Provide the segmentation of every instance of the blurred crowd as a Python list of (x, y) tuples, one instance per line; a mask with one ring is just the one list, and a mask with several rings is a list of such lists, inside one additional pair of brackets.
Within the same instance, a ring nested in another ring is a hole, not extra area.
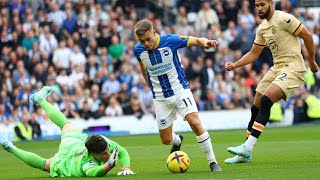
[[(185, 48), (180, 50), (181, 58), (188, 79), (200, 111), (207, 111), (227, 109), (249, 108), (253, 100), (255, 87), (273, 63), (271, 53), (266, 47), (258, 60), (251, 64), (231, 72), (226, 72), (223, 65), (229, 61), (234, 62), (251, 49), (255, 36), (255, 31), (261, 20), (257, 15), (254, 5), (254, 0), (212, 0), (208, 1), (194, 0), (134, 0), (6, 0), (0, 0), (0, 83), (0, 124), (9, 124), (23, 121), (27, 118), (32, 126), (47, 124), (48, 118), (43, 111), (30, 100), (30, 95), (45, 85), (53, 86), (55, 90), (54, 95), (49, 97), (48, 101), (58, 108), (69, 118), (96, 119), (107, 116), (135, 115), (139, 118), (146, 114), (154, 114), (152, 95), (141, 74), (139, 66), (133, 52), (137, 40), (133, 33), (134, 24), (141, 19), (147, 18), (154, 23), (156, 31), (160, 34), (172, 33), (191, 36), (200, 36), (218, 40), (219, 48), (204, 49), (200, 47)], [(299, 11), (296, 0), (278, 0), (276, 4), (276, 9), (288, 12), (299, 18), (312, 34), (316, 49), (316, 58), (319, 65), (320, 49), (319, 43), (320, 31), (320, 21), (319, 14), (309, 13), (307, 8)], [(299, 106), (300, 100), (310, 92), (320, 98), (320, 74), (313, 75), (309, 73), (305, 87), (295, 93), (291, 100), (281, 104), (285, 108)], [(308, 66), (308, 56), (304, 45), (301, 50)]]

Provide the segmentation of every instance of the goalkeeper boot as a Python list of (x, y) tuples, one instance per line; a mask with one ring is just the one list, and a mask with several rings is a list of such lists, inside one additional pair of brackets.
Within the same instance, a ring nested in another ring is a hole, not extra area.
[(233, 154), (241, 156), (247, 158), (251, 158), (252, 156), (252, 152), (248, 150), (246, 146), (243, 143), (242, 145), (235, 147), (230, 147), (226, 150), (229, 150), (227, 151)]
[(172, 152), (179, 151), (181, 147), (183, 139), (183, 136), (180, 134), (177, 135), (180, 137), (181, 141), (180, 145), (172, 145), (172, 147), (170, 153), (171, 155)]
[(251, 156), (248, 158), (243, 157), (238, 155), (235, 156), (231, 158), (226, 159), (224, 162), (227, 164), (231, 164), (244, 163), (250, 163), (252, 160), (252, 156)]
[(8, 151), (9, 152), (14, 148), (16, 147), (10, 142), (10, 141), (2, 139), (0, 139), (0, 143), (4, 149)]
[(209, 163), (211, 164), (209, 165), (212, 172), (221, 172), (222, 170), (219, 165), (215, 162), (211, 162), (213, 163)]
[(31, 100), (35, 103), (37, 103), (39, 99), (43, 98), (47, 98), (50, 94), (52, 91), (52, 87), (48, 86), (44, 86), (41, 90), (31, 95)]

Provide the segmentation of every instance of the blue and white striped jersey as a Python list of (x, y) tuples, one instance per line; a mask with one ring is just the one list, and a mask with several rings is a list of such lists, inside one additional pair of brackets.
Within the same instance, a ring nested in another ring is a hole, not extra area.
[(137, 57), (138, 61), (143, 63), (146, 68), (151, 90), (153, 94), (153, 99), (162, 99), (170, 97), (178, 93), (179, 90), (184, 89), (188, 89), (189, 85), (183, 68), (178, 50), (180, 48), (186, 47), (190, 38), (190, 37), (176, 35), (172, 34), (166, 35), (157, 35), (159, 39), (157, 47), (153, 50), (147, 50), (140, 42), (135, 45), (134, 50), (135, 56)]

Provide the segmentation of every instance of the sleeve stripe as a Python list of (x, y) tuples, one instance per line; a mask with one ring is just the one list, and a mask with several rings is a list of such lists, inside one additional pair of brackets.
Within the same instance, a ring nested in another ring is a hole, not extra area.
[(294, 36), (295, 34), (300, 32), (302, 27), (301, 25), (302, 25), (301, 21), (299, 25), (293, 33)]
[(254, 44), (261, 47), (265, 47), (265, 45), (261, 45), (254, 42)]
[(189, 43), (192, 36), (189, 36), (187, 43), (187, 45), (185, 46), (189, 47)]

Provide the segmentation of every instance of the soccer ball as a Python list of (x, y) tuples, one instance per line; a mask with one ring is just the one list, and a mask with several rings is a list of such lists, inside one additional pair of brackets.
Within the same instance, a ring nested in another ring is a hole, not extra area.
[(174, 173), (182, 173), (187, 171), (190, 165), (190, 160), (188, 156), (185, 152), (181, 151), (176, 151), (172, 153), (171, 153), (167, 159), (167, 166), (170, 171)]

